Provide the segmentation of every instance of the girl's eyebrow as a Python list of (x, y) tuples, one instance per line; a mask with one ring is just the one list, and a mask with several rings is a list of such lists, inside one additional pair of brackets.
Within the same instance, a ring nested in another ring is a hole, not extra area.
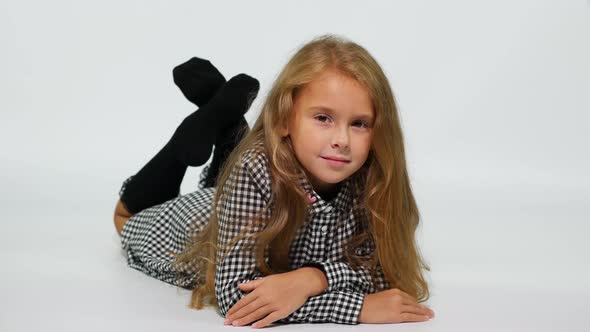
[[(332, 114), (336, 113), (336, 111), (328, 107), (324, 106), (313, 106), (308, 108), (311, 110), (317, 110)], [(357, 115), (353, 117), (365, 120), (369, 122), (373, 121), (373, 115), (369, 113), (365, 113)]]

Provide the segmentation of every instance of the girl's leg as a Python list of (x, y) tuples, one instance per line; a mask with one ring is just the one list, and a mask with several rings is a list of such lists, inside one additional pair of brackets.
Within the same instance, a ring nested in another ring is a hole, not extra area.
[(117, 231), (117, 232), (120, 236), (124, 225), (132, 216), (132, 215), (124, 206), (121, 200), (118, 200), (118, 201), (115, 208), (114, 219), (115, 227)]
[(259, 85), (257, 80), (245, 74), (241, 74), (236, 76), (222, 86), (212, 99), (200, 109), (190, 115), (181, 123), (168, 143), (135, 175), (128, 178), (126, 185), (121, 191), (119, 209), (116, 208), (115, 219), (116, 226), (122, 228), (122, 224), (132, 215), (144, 209), (178, 196), (182, 180), (186, 171), (187, 166), (199, 166), (206, 162), (210, 156), (212, 145), (217, 138), (219, 129), (226, 127), (246, 112), (259, 89)]
[[(221, 85), (225, 84), (225, 78), (209, 61), (193, 57), (188, 61), (178, 66), (173, 69), (174, 82), (180, 89), (186, 98), (199, 107), (207, 103), (215, 94)], [(220, 134), (213, 145), (215, 145), (212, 162), (203, 171), (199, 184), (200, 188), (216, 187), (216, 178), (221, 167), (229, 155), (240, 141), (249, 131), (248, 123), (243, 116), (238, 120), (231, 124), (227, 127), (219, 130)]]
[(243, 116), (238, 121), (221, 131), (224, 134), (219, 136), (215, 143), (215, 148), (212, 160), (208, 166), (200, 180), (198, 185), (202, 188), (213, 187), (217, 185), (216, 181), (221, 167), (225, 162), (229, 155), (241, 140), (246, 136), (250, 129), (247, 122)]
[[(187, 165), (176, 158), (172, 142), (167, 143), (138, 173), (126, 180), (124, 185), (120, 192), (121, 199), (116, 205), (121, 207), (118, 214), (116, 208), (115, 218), (120, 220), (119, 224), (123, 223), (126, 213), (133, 214), (146, 208), (178, 196), (182, 180), (186, 171)], [(199, 104), (209, 101), (225, 82), (223, 75), (207, 60), (194, 57), (188, 61), (175, 67), (173, 71), (174, 81), (184, 94), (190, 100)], [(197, 164), (204, 158), (208, 158), (211, 152), (207, 152), (206, 142), (202, 143), (200, 151), (196, 153)]]
[[(201, 188), (214, 187), (216, 186), (216, 179), (221, 167), (229, 155), (241, 140), (249, 131), (249, 127), (247, 122), (243, 116), (238, 121), (222, 131), (224, 134), (216, 141), (214, 153), (212, 161), (207, 167), (199, 183)], [(115, 214), (114, 219), (116, 230), (120, 236), (124, 225), (133, 215), (131, 212), (126, 209), (124, 203), (119, 199), (115, 208)]]

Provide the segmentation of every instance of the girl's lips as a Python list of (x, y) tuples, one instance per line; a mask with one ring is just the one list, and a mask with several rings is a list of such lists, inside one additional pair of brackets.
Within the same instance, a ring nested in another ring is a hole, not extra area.
[(324, 157), (322, 156), (323, 159), (332, 160), (334, 161), (345, 162), (345, 163), (350, 162), (349, 160), (341, 159), (334, 158)]
[(344, 166), (345, 165), (349, 163), (349, 161), (340, 161), (327, 158), (323, 157), (320, 158), (324, 159), (329, 165), (336, 167)]

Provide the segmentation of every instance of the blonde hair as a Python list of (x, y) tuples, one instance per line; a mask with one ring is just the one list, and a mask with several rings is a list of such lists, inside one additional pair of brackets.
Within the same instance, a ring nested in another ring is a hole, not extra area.
[[(222, 190), (231, 173), (233, 166), (239, 163), (244, 152), (249, 149), (260, 149), (268, 158), (272, 182), (271, 187), (273, 193), (272, 212), (265, 222), (265, 227), (254, 236), (256, 244), (255, 255), (258, 269), (265, 275), (289, 271), (288, 252), (296, 231), (306, 219), (308, 206), (306, 194), (298, 181), (301, 170), (293, 165), (301, 165), (296, 158), (289, 138), (281, 137), (281, 128), (285, 128), (292, 113), (294, 100), (299, 91), (325, 69), (335, 69), (360, 83), (369, 93), (375, 112), (372, 147), (365, 164), (354, 175), (360, 185), (358, 204), (359, 215), (365, 216), (365, 231), (354, 236), (345, 246), (344, 259), (354, 267), (359, 265), (370, 266), (373, 274), (378, 263), (391, 288), (398, 288), (411, 295), (419, 302), (426, 301), (430, 296), (428, 286), (422, 275), (422, 268), (431, 271), (421, 258), (415, 239), (415, 232), (419, 223), (419, 214), (410, 184), (406, 164), (403, 136), (395, 100), (388, 80), (378, 63), (362, 46), (341, 37), (329, 34), (315, 38), (301, 47), (287, 63), (276, 79), (263, 105), (262, 110), (253, 127), (234, 149), (225, 162), (217, 177), (217, 188), (212, 204), (212, 211), (208, 224), (192, 238), (186, 249), (175, 257), (174, 266), (185, 264), (195, 266), (202, 275), (194, 289), (189, 307), (202, 310), (205, 301), (218, 307), (214, 287), (216, 263), (218, 224), (216, 209)], [(353, 253), (369, 237), (375, 243), (375, 250), (371, 260), (362, 261)], [(270, 265), (265, 262), (264, 256), (266, 247), (272, 248), (269, 252)], [(239, 236), (231, 242), (238, 242)]]

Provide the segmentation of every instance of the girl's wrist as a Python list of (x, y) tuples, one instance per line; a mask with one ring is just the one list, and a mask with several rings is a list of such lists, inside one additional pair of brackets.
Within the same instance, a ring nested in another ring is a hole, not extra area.
[(369, 309), (368, 310), (369, 304), (370, 294), (365, 294), (365, 296), (363, 302), (358, 318), (358, 322), (361, 323), (369, 323), (369, 322), (366, 316)]
[(302, 288), (306, 293), (309, 297), (316, 296), (326, 291), (328, 287), (327, 279), (324, 272), (317, 268), (313, 267), (303, 267), (297, 270), (304, 275), (300, 279), (302, 282)]

